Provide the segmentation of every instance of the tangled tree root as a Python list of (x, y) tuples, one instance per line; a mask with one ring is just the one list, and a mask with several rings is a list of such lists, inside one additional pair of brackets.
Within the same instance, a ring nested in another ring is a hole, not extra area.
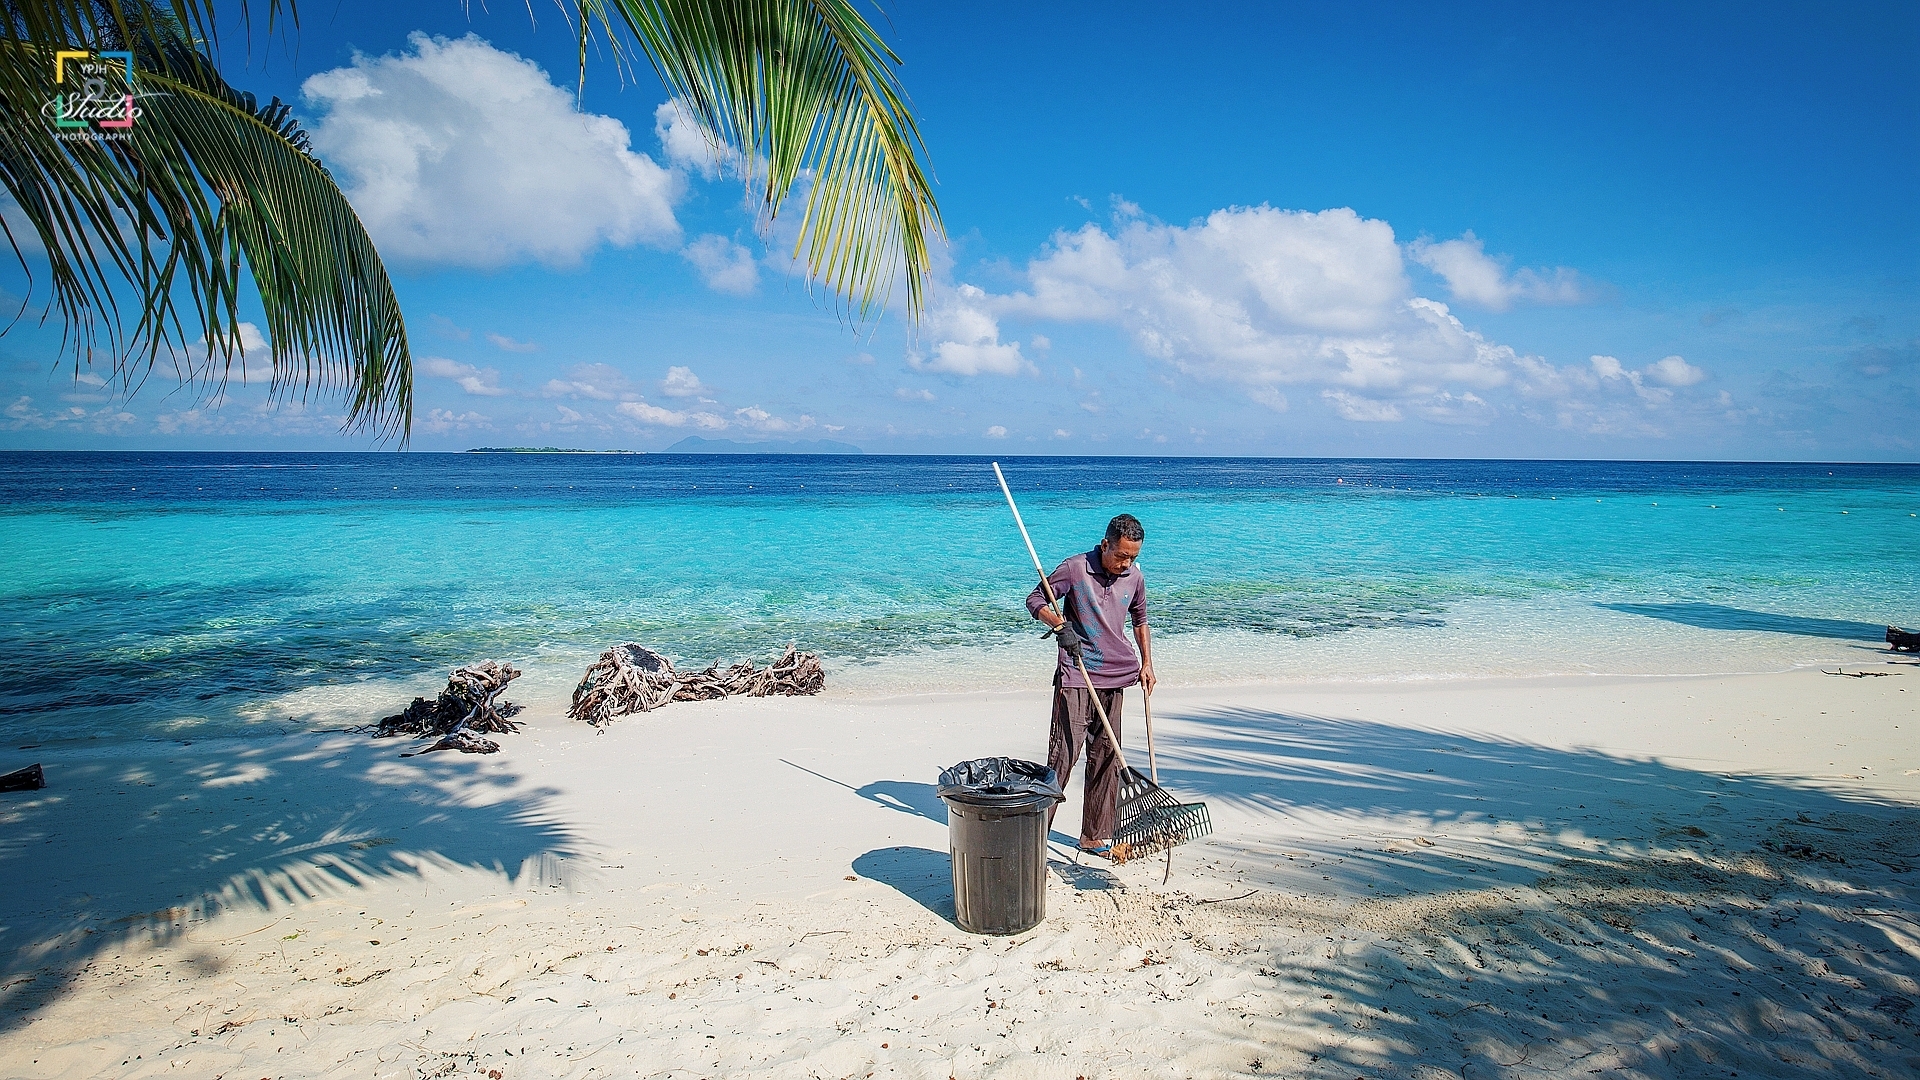
[(800, 653), (790, 644), (782, 656), (766, 669), (756, 669), (750, 660), (721, 669), (717, 662), (703, 671), (690, 674), (677, 673), (668, 659), (643, 645), (626, 643), (607, 650), (586, 672), (573, 695), (568, 716), (599, 727), (619, 715), (651, 711), (671, 701), (701, 700), (740, 695), (761, 697), (774, 695), (809, 696), (824, 689), (824, 673), (818, 654)]
[(409, 736), (420, 738), (438, 737), (434, 743), (405, 757), (448, 749), (469, 753), (492, 753), (499, 750), (499, 745), (481, 733), (516, 733), (520, 725), (507, 718), (518, 712), (519, 707), (507, 702), (495, 703), (509, 682), (523, 674), (508, 663), (485, 660), (452, 671), (447, 686), (434, 701), (417, 697), (404, 712), (381, 719), (377, 724), (351, 730), (378, 738)]

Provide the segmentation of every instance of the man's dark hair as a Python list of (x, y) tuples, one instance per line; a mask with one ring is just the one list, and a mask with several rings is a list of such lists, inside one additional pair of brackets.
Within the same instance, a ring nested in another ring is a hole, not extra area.
[(1108, 542), (1119, 540), (1144, 541), (1144, 529), (1140, 522), (1131, 514), (1122, 513), (1111, 519), (1106, 529), (1105, 538)]

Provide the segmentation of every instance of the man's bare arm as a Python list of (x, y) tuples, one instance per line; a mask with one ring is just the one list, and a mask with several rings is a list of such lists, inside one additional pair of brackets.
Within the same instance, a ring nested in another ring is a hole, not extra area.
[(1144, 691), (1149, 694), (1153, 691), (1157, 680), (1154, 673), (1151, 655), (1149, 626), (1145, 623), (1136, 623), (1133, 628), (1140, 655), (1141, 667), (1140, 679)]

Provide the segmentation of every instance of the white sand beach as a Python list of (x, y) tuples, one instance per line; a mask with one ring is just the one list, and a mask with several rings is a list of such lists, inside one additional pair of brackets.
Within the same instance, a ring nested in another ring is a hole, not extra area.
[[(1155, 699), (1162, 782), (1210, 805), (1215, 835), (1171, 854), (1117, 867), (1073, 857), (1078, 782), (1057, 824), (1046, 922), (1012, 938), (974, 937), (953, 924), (944, 810), (932, 787), (941, 766), (988, 754), (1044, 757), (1044, 692), (681, 703), (595, 731), (536, 701), (498, 755), (402, 757), (406, 744), (342, 735), (42, 751), (49, 787), (0, 797), (1, 1074), (11, 1077), (1006, 1077), (1906, 1077), (1920, 1072), (1920, 665), (1863, 650), (1853, 679), (1810, 669), (1776, 674), (1169, 689)], [(1126, 706), (1129, 748), (1142, 744), (1137, 698)]]

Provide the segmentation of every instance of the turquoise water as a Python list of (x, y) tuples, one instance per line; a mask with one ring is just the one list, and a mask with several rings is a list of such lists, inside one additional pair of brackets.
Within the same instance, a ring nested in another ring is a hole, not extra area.
[[(28, 743), (70, 738), (193, 737), (367, 720), (442, 681), (449, 667), (488, 656), (525, 667), (524, 695), (561, 698), (597, 652), (621, 640), (646, 641), (684, 664), (772, 656), (790, 640), (827, 658), (831, 693), (891, 693), (1043, 683), (1050, 660), (1021, 604), (1034, 572), (985, 459), (665, 456), (68, 454), (1, 453), (0, 638), (14, 676), (0, 691), (0, 737)], [(1148, 528), (1144, 558), (1162, 679), (1185, 682), (1773, 669), (1866, 656), (1887, 623), (1920, 623), (1913, 555), (1920, 530), (1920, 466), (1026, 458), (1003, 462), (1042, 555), (1051, 563), (1092, 545), (1113, 512), (1132, 511)]]

